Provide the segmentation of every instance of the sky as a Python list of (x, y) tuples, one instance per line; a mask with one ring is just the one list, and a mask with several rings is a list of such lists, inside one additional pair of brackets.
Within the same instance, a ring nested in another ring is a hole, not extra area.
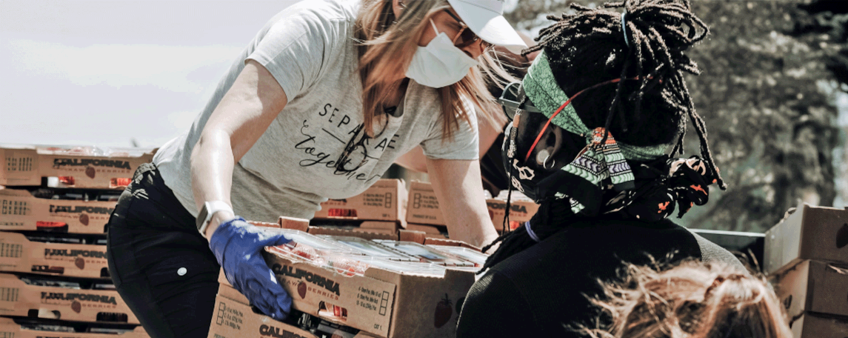
[(118, 0), (100, 1), (78, 0), (0, 0), (0, 143), (24, 144), (91, 145), (102, 147), (130, 147), (134, 142), (142, 147), (157, 147), (188, 129), (211, 95), (219, 80), (241, 51), (272, 16), (297, 0), (258, 1), (254, 0), (203, 1), (197, 0)]

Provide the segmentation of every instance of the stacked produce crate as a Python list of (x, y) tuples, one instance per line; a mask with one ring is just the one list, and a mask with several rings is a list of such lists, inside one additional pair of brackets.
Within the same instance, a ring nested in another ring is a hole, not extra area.
[(818, 337), (848, 337), (848, 210), (811, 206), (804, 204), (795, 209), (793, 213), (771, 229), (765, 233), (765, 260), (764, 269), (769, 275), (777, 293), (786, 308), (792, 330), (796, 338)]
[(405, 220), (407, 193), (404, 182), (398, 179), (381, 179), (362, 193), (354, 197), (343, 199), (331, 199), (321, 204), (321, 210), (317, 211), (311, 222), (312, 226), (319, 226), (330, 232), (334, 230), (384, 234), (387, 238), (396, 237), (397, 231), (406, 227)]
[[(503, 232), (504, 227), (508, 226), (510, 231), (514, 230), (521, 225), (530, 220), (537, 212), (539, 205), (534, 202), (529, 198), (517, 191), (512, 191), (511, 196), (507, 190), (502, 190), (499, 195), (486, 201), (490, 215), (494, 226), (498, 232)], [(507, 217), (506, 210), (508, 198), (510, 202), (509, 206), (508, 225), (504, 222)]]
[(59, 331), (62, 337), (113, 337), (119, 333), (125, 338), (147, 337), (136, 318), (119, 296), (111, 282), (107, 266), (105, 226), (123, 188), (130, 183), (135, 169), (152, 158), (152, 152), (133, 149), (100, 149), (93, 147), (60, 147), (0, 146), (0, 228), (0, 316), (9, 318), (0, 318), (0, 337), (54, 336), (40, 331)]
[[(411, 231), (399, 230), (393, 240), (387, 240), (374, 233), (349, 231), (349, 236), (327, 235), (315, 235), (312, 230), (323, 231), (320, 227), (308, 227), (308, 232), (291, 229), (305, 229), (307, 225), (296, 220), (283, 218), (277, 228), (266, 230), (284, 232), (293, 242), (266, 250), (264, 259), (293, 299), (292, 311), (286, 320), (278, 321), (253, 311), (245, 297), (230, 286), (222, 275), (209, 336), (229, 338), (249, 336), (344, 338), (365, 337), (454, 337), (458, 313), (467, 292), (475, 280), (475, 273), (486, 259), (485, 255), (458, 242), (442, 240), (436, 245), (430, 244), (433, 240)], [(275, 225), (266, 223), (260, 224), (271, 228)]]
[(411, 182), (407, 210), (406, 223), (409, 230), (421, 231), (432, 237), (440, 237), (445, 238), (449, 237), (446, 220), (442, 212), (439, 208), (440, 204), (431, 184), (422, 182)]
[[(407, 210), (407, 229), (412, 230), (423, 231), (433, 236), (449, 237), (447, 229), (447, 221), (439, 207), (439, 202), (431, 184), (420, 182), (411, 182), (409, 197), (409, 204)], [(513, 230), (531, 218), (536, 212), (539, 206), (519, 192), (513, 191), (510, 197), (509, 230)], [(508, 193), (505, 189), (496, 197), (486, 199), (489, 215), (495, 228), (499, 233), (505, 229), (504, 220), (506, 216), (506, 210)]]

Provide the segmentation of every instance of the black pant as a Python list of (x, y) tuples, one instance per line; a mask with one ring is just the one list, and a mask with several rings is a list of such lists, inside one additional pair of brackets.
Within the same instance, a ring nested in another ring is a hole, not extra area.
[(197, 231), (194, 217), (184, 208), (166, 185), (154, 163), (142, 164), (135, 173), (133, 180), (122, 194), (108, 224), (107, 254), (110, 273), (120, 295), (139, 319), (145, 329), (153, 338), (192, 337), (203, 338), (207, 337), (218, 287), (217, 279), (219, 266), (205, 239)]

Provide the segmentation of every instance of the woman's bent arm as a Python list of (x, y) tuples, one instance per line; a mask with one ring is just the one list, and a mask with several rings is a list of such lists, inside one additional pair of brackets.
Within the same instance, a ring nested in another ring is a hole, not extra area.
[(427, 159), (428, 170), (434, 190), (439, 201), (441, 210), (448, 226), (448, 231), (452, 239), (460, 240), (476, 246), (482, 246), (491, 242), (498, 236), (489, 216), (483, 191), (479, 164), (479, 160), (459, 160)]
[[(199, 211), (206, 201), (223, 201), (232, 205), (230, 198), (233, 168), (235, 164), (255, 143), (285, 106), (287, 102), (286, 94), (271, 73), (260, 64), (252, 60), (248, 60), (244, 68), (211, 115), (202, 132), (198, 142), (193, 149), (191, 159), (191, 174), (193, 195)], [(219, 224), (234, 217), (230, 212), (220, 212), (215, 214), (206, 230), (206, 237), (210, 238)]]

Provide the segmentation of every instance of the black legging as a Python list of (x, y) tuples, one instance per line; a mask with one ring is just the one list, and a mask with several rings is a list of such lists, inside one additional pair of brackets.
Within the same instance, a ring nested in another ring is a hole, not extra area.
[(108, 224), (107, 258), (112, 279), (121, 296), (139, 319), (152, 338), (188, 337), (207, 338), (218, 287), (217, 279), (219, 266), (206, 241), (195, 228), (195, 218), (184, 208), (165, 184), (156, 166), (150, 163), (140, 166), (134, 175), (133, 181), (122, 194)]

